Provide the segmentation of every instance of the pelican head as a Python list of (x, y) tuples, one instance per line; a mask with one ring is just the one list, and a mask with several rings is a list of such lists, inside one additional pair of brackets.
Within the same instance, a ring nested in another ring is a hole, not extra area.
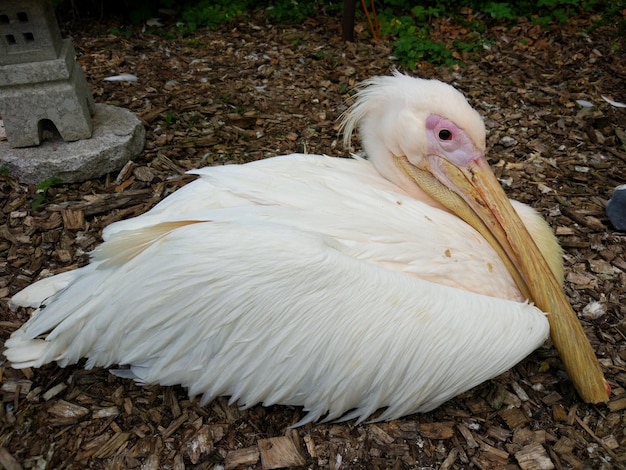
[(355, 104), (344, 114), (342, 124), (345, 142), (349, 146), (352, 133), (358, 127), (367, 157), (381, 174), (409, 194), (453, 213), (475, 228), (492, 246), (504, 262), (523, 295), (548, 314), (552, 339), (575, 386), (583, 399), (593, 403), (608, 401), (609, 389), (590, 344), (557, 279), (492, 172), (485, 157), (486, 131), (480, 115), (471, 107), (462, 94), (451, 86), (438, 81), (413, 78), (396, 72), (393, 76), (377, 77), (367, 81), (357, 93)]

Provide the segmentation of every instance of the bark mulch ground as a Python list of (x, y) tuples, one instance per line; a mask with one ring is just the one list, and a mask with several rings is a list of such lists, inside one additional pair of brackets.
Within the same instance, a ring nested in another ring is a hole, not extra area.
[[(466, 66), (440, 69), (424, 62), (412, 74), (448, 81), (462, 90), (487, 121), (490, 162), (509, 195), (537, 208), (550, 221), (564, 248), (567, 293), (597, 353), (613, 391), (606, 407), (583, 404), (574, 391), (553, 348), (545, 346), (508, 372), (448, 402), (433, 412), (378, 424), (316, 424), (289, 429), (301, 416), (300, 408), (258, 406), (242, 411), (221, 398), (202, 408), (177, 387), (141, 387), (103, 371), (51, 366), (18, 372), (1, 363), (0, 462), (6, 468), (135, 468), (139, 469), (272, 468), (303, 465), (309, 468), (508, 468), (512, 469), (623, 468), (626, 464), (626, 234), (611, 227), (603, 209), (615, 185), (626, 183), (626, 111), (603, 100), (626, 101), (624, 43), (612, 25), (589, 31), (590, 18), (582, 17), (544, 29), (526, 20), (508, 28), (492, 26), (483, 34), (487, 45), (478, 52), (458, 54)], [(184, 171), (201, 166), (240, 163), (297, 151), (347, 156), (337, 133), (337, 121), (356, 83), (373, 75), (389, 73), (396, 66), (390, 41), (371, 42), (362, 24), (355, 43), (341, 43), (340, 18), (319, 17), (294, 27), (276, 26), (260, 16), (216, 30), (169, 38), (138, 27), (74, 21), (63, 25), (71, 34), (96, 101), (126, 107), (141, 117), (148, 133), (144, 153), (118, 173), (78, 184), (53, 186), (44, 195), (6, 175), (0, 179), (0, 342), (28, 318), (27, 310), (10, 311), (6, 303), (11, 295), (40, 277), (82, 266), (101, 239), (101, 229), (114, 221), (138, 215), (191, 179)], [(471, 32), (442, 19), (433, 24), (433, 38), (445, 41), (468, 38)], [(138, 82), (104, 82), (105, 77), (123, 73), (136, 74)], [(580, 99), (594, 106), (580, 106)]]

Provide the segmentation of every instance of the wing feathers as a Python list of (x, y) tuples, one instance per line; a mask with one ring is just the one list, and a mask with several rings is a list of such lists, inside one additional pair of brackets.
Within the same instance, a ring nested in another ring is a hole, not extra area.
[[(224, 197), (232, 207), (198, 209), (193, 205), (177, 213), (165, 204), (152, 213), (110, 229), (105, 244), (95, 252), (93, 262), (58, 283), (61, 290), (6, 342), (7, 356), (16, 367), (38, 366), (54, 360), (65, 366), (87, 356), (87, 367), (129, 365), (120, 373), (144, 383), (183, 384), (191, 395), (201, 395), (203, 404), (222, 394), (247, 407), (259, 402), (303, 406), (307, 414), (299, 424), (320, 419), (356, 418), (362, 420), (379, 408), (387, 407), (379, 419), (391, 419), (413, 412), (430, 410), (449, 398), (511, 367), (541, 344), (548, 337), (548, 324), (544, 314), (531, 305), (471, 293), (408, 276), (401, 270), (388, 270), (385, 264), (406, 265), (407, 253), (418, 246), (406, 242), (412, 235), (426, 244), (442, 242), (440, 237), (419, 234), (436, 221), (452, 224), (450, 214), (430, 214), (429, 219), (383, 182), (369, 186), (371, 194), (361, 192), (358, 199), (340, 198), (342, 190), (350, 194), (353, 175), (337, 176), (334, 169), (328, 177), (338, 189), (337, 200), (317, 213), (309, 207), (315, 191), (302, 196), (303, 185), (290, 180), (294, 192), (268, 193), (266, 203), (237, 206), (235, 199)], [(188, 190), (190, 195), (221, 190), (200, 179)], [(455, 262), (466, 267), (478, 261), (459, 257)], [(445, 263), (446, 256), (432, 250), (428, 255)], [(359, 162), (351, 168), (370, 178)], [(426, 261), (407, 260), (417, 268)], [(373, 230), (373, 219), (378, 219), (380, 230)]]

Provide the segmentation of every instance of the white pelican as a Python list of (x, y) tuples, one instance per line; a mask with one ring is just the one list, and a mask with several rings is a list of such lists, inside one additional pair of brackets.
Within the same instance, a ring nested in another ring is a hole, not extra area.
[(38, 307), (31, 319), (6, 341), (6, 356), (15, 368), (37, 367), (55, 360), (62, 367), (88, 357), (86, 367), (121, 365), (116, 373), (142, 383), (181, 384), (204, 403), (224, 394), (242, 406), (282, 404), (302, 406), (307, 413), (300, 422), (357, 418), (360, 422), (380, 408), (387, 408), (375, 419), (386, 420), (433, 409), (446, 400), (512, 367), (547, 339), (549, 331), (582, 398), (595, 403), (608, 400), (607, 386), (590, 346), (560, 287), (562, 272), (560, 248), (546, 223), (528, 206), (508, 201), (485, 159), (485, 129), (481, 118), (454, 87), (435, 81), (396, 75), (369, 79), (342, 120), (347, 141), (358, 126), (368, 158), (340, 159), (317, 155), (289, 155), (237, 166), (209, 167), (192, 172), (200, 178), (171, 195), (146, 214), (108, 227), (88, 266), (41, 280), (12, 298), (15, 305)]

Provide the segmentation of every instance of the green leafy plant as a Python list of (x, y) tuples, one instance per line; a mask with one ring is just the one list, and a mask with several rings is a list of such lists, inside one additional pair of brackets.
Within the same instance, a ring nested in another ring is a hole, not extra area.
[(446, 11), (442, 5), (429, 6), (427, 7), (420, 5), (414, 7), (410, 10), (414, 18), (417, 23), (429, 22), (433, 18), (438, 18)]
[(125, 29), (114, 27), (109, 30), (109, 33), (114, 36), (129, 38), (133, 35), (133, 31), (129, 29)]
[(247, 12), (252, 6), (250, 0), (202, 0), (184, 10), (182, 15), (184, 23), (184, 32), (189, 32), (194, 31), (200, 27), (215, 28), (223, 24), (231, 22), (237, 18), (245, 16)]
[(31, 207), (33, 211), (37, 211), (42, 204), (46, 201), (49, 189), (53, 186), (58, 185), (63, 183), (63, 180), (57, 177), (50, 177), (37, 185), (35, 188), (35, 193), (32, 200)]
[(172, 125), (175, 121), (176, 121), (177, 117), (175, 113), (168, 112), (165, 116), (165, 121), (168, 126)]
[(195, 47), (199, 48), (206, 47), (206, 43), (202, 42), (203, 41), (199, 38), (189, 38), (187, 41), (187, 45), (191, 47)]
[(516, 16), (513, 9), (512, 5), (508, 3), (500, 2), (490, 2), (483, 8), (484, 13), (489, 14), (492, 18), (497, 19), (514, 19)]
[(429, 38), (427, 32), (423, 30), (419, 30), (416, 35), (404, 35), (398, 38), (394, 46), (394, 54), (402, 64), (412, 70), (416, 68), (418, 62), (423, 61), (439, 65), (452, 65), (458, 61), (453, 60), (453, 55), (452, 51), (448, 50), (444, 44), (433, 41)]
[(404, 16), (399, 18), (395, 18), (388, 22), (384, 23), (381, 27), (384, 34), (388, 34), (396, 37), (393, 51), (400, 64), (414, 71), (418, 62), (423, 61), (430, 62), (439, 65), (452, 65), (458, 62), (453, 57), (453, 52), (447, 48), (445, 44), (433, 41), (430, 37), (428, 25), (418, 25), (412, 16)]
[(292, 0), (276, 0), (268, 9), (268, 17), (282, 24), (294, 24), (301, 23), (315, 14), (315, 1), (308, 1), (304, 0), (300, 1)]

